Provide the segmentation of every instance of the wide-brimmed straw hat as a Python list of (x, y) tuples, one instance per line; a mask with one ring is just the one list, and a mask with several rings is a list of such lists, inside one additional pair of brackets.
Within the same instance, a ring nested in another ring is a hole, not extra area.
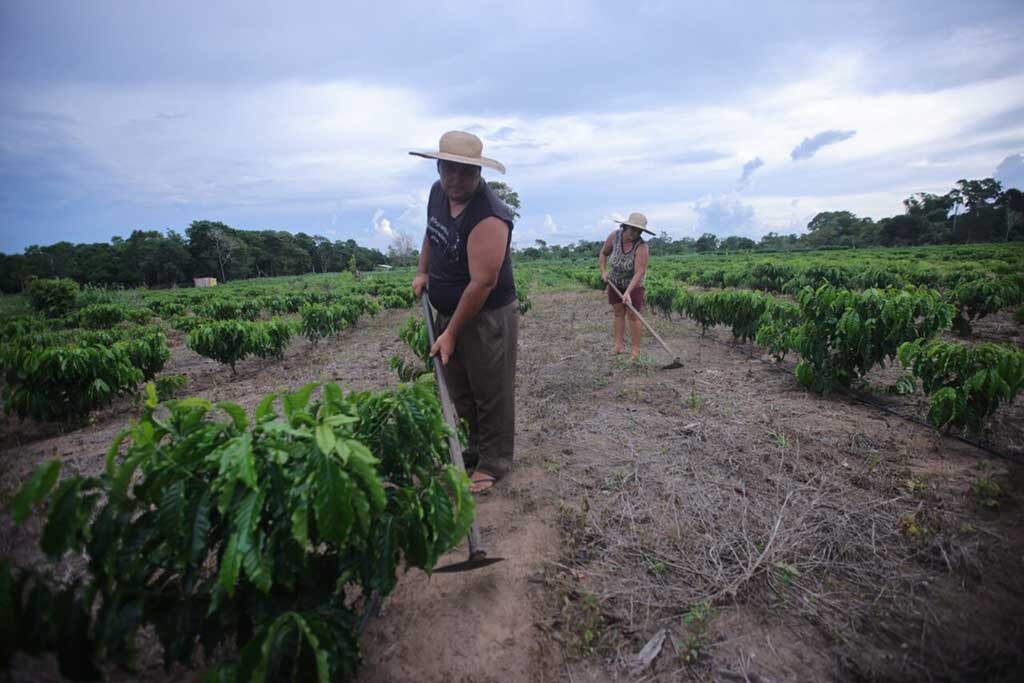
[(443, 134), (440, 139), (438, 151), (411, 151), (409, 154), (427, 158), (444, 160), (494, 169), (504, 174), (506, 169), (503, 164), (495, 160), (482, 156), (483, 143), (477, 136), (470, 133), (459, 131), (450, 131)]
[(653, 235), (657, 235), (653, 231), (647, 228), (647, 220), (644, 214), (637, 212), (632, 212), (627, 219), (621, 222), (620, 225), (626, 227), (632, 227)]

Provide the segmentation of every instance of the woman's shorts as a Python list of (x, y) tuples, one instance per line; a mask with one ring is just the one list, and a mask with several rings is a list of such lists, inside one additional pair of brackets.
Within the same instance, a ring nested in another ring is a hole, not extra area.
[[(637, 312), (643, 312), (644, 294), (644, 287), (640, 286), (633, 289), (630, 293), (630, 299), (633, 306)], [(608, 302), (613, 305), (623, 303), (621, 297), (613, 291), (612, 286), (607, 286)], [(622, 288), (620, 292), (624, 291)]]

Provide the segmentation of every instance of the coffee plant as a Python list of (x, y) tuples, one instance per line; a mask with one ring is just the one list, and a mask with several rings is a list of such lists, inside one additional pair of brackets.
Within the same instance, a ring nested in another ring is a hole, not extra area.
[(3, 370), (4, 382), (2, 393), (5, 412), (19, 417), (45, 421), (62, 420), (85, 417), (91, 411), (108, 404), (119, 394), (131, 391), (144, 379), (143, 371), (134, 365), (128, 349), (123, 343), (110, 346), (90, 345), (71, 345), (38, 347), (10, 344), (0, 351), (0, 366)]
[(430, 347), (425, 321), (421, 318), (416, 316), (411, 316), (405, 320), (397, 335), (415, 355), (416, 361), (411, 363), (397, 354), (391, 357), (390, 366), (398, 375), (402, 382), (411, 382), (420, 376), (431, 372)]
[(1020, 276), (1007, 276), (999, 278), (987, 278), (973, 280), (961, 283), (954, 288), (950, 297), (957, 309), (952, 325), (957, 333), (966, 336), (972, 332), (972, 322), (991, 314), (1018, 304), (1024, 301), (1024, 279)]
[(29, 282), (25, 290), (31, 305), (35, 310), (49, 317), (54, 318), (63, 316), (70, 312), (75, 305), (80, 289), (79, 285), (73, 280), (64, 278), (58, 279), (34, 279)]
[(332, 305), (311, 303), (303, 306), (299, 311), (301, 319), (301, 333), (314, 344), (318, 343), (320, 339), (335, 335), (356, 321), (361, 313), (361, 306), (352, 303)]
[(937, 430), (947, 426), (963, 429), (975, 434), (982, 432), (989, 417), (1004, 403), (1010, 403), (1024, 387), (1024, 352), (988, 343), (972, 346), (935, 340), (929, 341), (919, 340), (902, 344), (898, 353), (901, 364), (921, 380), (924, 391), (930, 396), (929, 421)]
[(190, 332), (186, 338), (186, 346), (202, 356), (230, 366), (233, 375), (236, 371), (236, 364), (251, 355), (266, 358), (280, 359), (291, 338), (291, 327), (285, 322), (275, 319), (268, 322), (253, 322), (237, 320), (217, 321), (198, 326)]
[[(213, 681), (341, 680), (354, 678), (360, 661), (357, 627), (372, 595), (385, 596), (395, 588), (400, 565), (431, 572), (439, 557), (462, 541), (475, 514), (467, 477), (446, 463), (446, 429), (431, 381), (423, 381), (390, 391), (344, 394), (336, 385), (308, 386), (294, 393), (266, 396), (251, 419), (240, 406), (193, 398), (159, 404), (151, 384), (142, 417), (114, 439), (99, 477), (68, 476), (58, 483), (60, 462), (43, 464), (12, 500), (11, 515), (20, 524), (36, 510), (47, 510), (40, 546), (53, 568), (16, 569), (7, 563), (0, 565), (0, 622), (6, 630), (0, 665), (15, 652), (57, 652), (62, 675), (83, 681), (98, 678), (102, 666), (116, 664), (131, 671), (136, 636), (150, 628), (162, 646), (165, 666), (192, 666), (198, 653), (221, 659), (205, 677)], [(77, 557), (86, 571), (73, 583), (60, 581), (58, 562)]]
[(800, 354), (801, 359), (796, 368), (797, 379), (803, 385), (824, 393), (835, 387), (846, 387), (878, 365), (895, 358), (900, 344), (922, 338), (929, 338), (948, 327), (953, 316), (953, 307), (941, 301), (938, 293), (932, 290), (914, 288), (881, 290), (873, 289), (857, 292), (824, 285), (816, 290), (806, 286), (797, 297), (803, 323), (794, 330), (791, 339), (793, 349)]
[(127, 313), (124, 307), (116, 304), (104, 304), (100, 303), (87, 306), (77, 311), (76, 319), (78, 326), (88, 329), (106, 329), (114, 326), (123, 321), (127, 318)]

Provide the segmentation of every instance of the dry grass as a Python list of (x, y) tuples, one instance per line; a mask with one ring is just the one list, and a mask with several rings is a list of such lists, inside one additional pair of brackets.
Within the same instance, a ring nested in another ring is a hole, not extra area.
[[(674, 344), (701, 344), (685, 370), (660, 374), (647, 366), (626, 367), (612, 359), (577, 358), (565, 352), (541, 374), (537, 399), (550, 401), (548, 422), (566, 425), (563, 432), (551, 435), (549, 469), (558, 476), (566, 551), (548, 578), (565, 596), (556, 620), (576, 655), (582, 636), (611, 670), (624, 677), (635, 654), (660, 628), (669, 628), (671, 644), (651, 668), (657, 678), (757, 675), (749, 653), (694, 636), (691, 615), (705, 604), (720, 612), (739, 609), (768, 624), (783, 624), (811, 635), (811, 642), (771, 644), (771, 648), (816, 649), (825, 665), (819, 672), (767, 670), (798, 681), (816, 677), (913, 679), (979, 677), (999, 680), (1022, 662), (1012, 603), (1020, 606), (1020, 579), (1006, 572), (1013, 542), (974, 519), (969, 503), (954, 501), (909, 477), (913, 443), (893, 453), (889, 424), (870, 424), (847, 404), (824, 400), (791, 389), (792, 379), (757, 367), (741, 352), (691, 338)], [(1006, 579), (1010, 581), (1011, 606), (980, 597)], [(569, 397), (590, 395), (589, 406)], [(691, 640), (703, 651), (689, 655)], [(816, 420), (800, 420), (803, 410)]]

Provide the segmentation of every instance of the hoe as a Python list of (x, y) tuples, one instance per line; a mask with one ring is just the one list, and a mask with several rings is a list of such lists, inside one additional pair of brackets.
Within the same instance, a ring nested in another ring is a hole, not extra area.
[[(452, 463), (460, 470), (465, 472), (462, 448), (458, 438), (458, 418), (445, 382), (443, 369), (439, 353), (433, 357), (433, 366), (440, 397), (440, 401), (444, 418), (451, 430), (448, 440)], [(487, 553), (482, 544), (478, 525), (474, 519), (468, 534), (469, 556), (467, 560), (435, 569), (438, 573), (450, 573), (474, 570), (502, 561), (504, 558), (487, 557)], [(421, 298), (425, 316), (429, 342), (431, 348), (436, 340), (428, 294), (424, 291)]]
[(647, 328), (655, 338), (673, 359), (670, 363), (660, 369), (674, 369), (683, 367), (683, 364), (679, 356), (675, 354), (633, 306), (630, 300), (625, 299), (616, 286), (609, 281), (608, 283), (611, 288), (620, 298), (627, 307)]

